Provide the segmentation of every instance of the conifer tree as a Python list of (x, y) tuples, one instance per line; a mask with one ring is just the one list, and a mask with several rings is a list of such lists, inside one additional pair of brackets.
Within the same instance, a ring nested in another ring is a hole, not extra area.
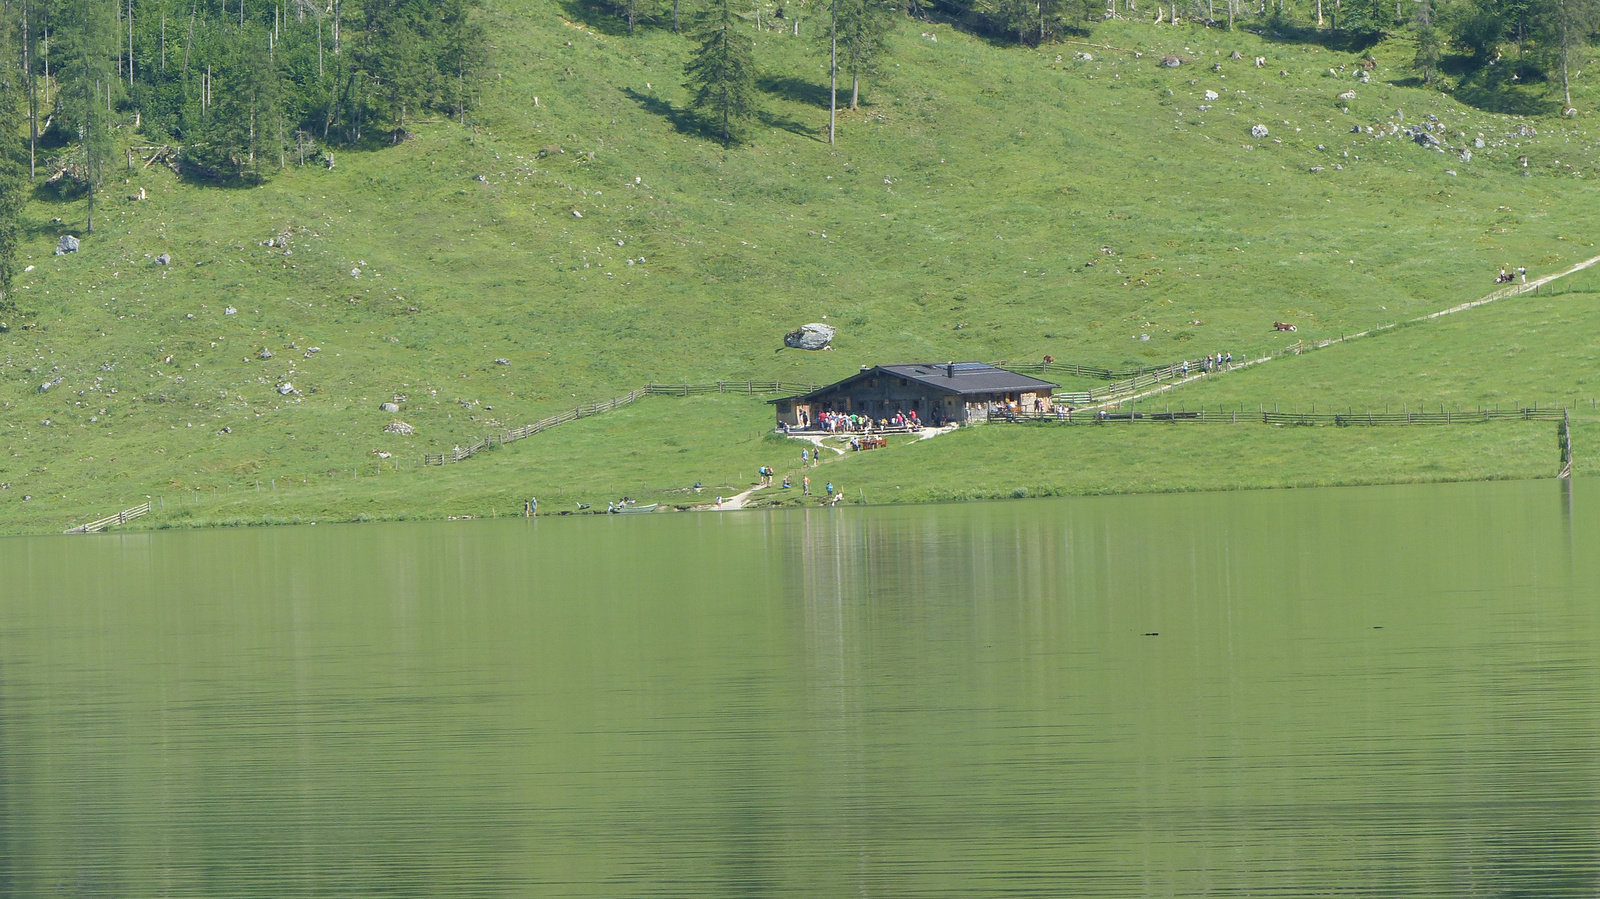
[(0, 12), (0, 313), (15, 309), (13, 287), (20, 215), (26, 187), (20, 140), (24, 115), (21, 82), (25, 75), (16, 43), (16, 32), (4, 12)]
[(1565, 109), (1572, 106), (1569, 62), (1573, 53), (1586, 45), (1600, 23), (1600, 0), (1544, 0), (1538, 13), (1538, 30), (1555, 50)]
[(118, 32), (115, 20), (114, 0), (77, 0), (61, 7), (53, 18), (54, 25), (52, 56), (60, 61), (58, 102), (63, 116), (78, 138), (78, 151), (83, 182), (88, 190), (88, 231), (92, 232), (98, 185), (103, 180), (105, 165), (114, 151), (111, 127), (122, 83), (115, 73), (113, 64), (119, 48)]
[(1424, 83), (1432, 83), (1435, 77), (1438, 65), (1442, 55), (1442, 42), (1438, 30), (1433, 23), (1433, 13), (1431, 0), (1421, 0), (1414, 20), (1416, 52), (1412, 65), (1421, 72)]
[(838, 40), (845, 66), (851, 78), (850, 110), (858, 109), (861, 77), (875, 72), (878, 58), (885, 47), (885, 41), (893, 23), (894, 9), (882, 0), (838, 0)]
[(691, 34), (700, 44), (686, 67), (687, 85), (692, 91), (691, 106), (713, 118), (720, 139), (726, 147), (737, 139), (742, 122), (754, 116), (757, 110), (756, 72), (753, 55), (753, 39), (742, 33), (742, 19), (734, 11), (732, 0), (711, 0), (693, 25)]

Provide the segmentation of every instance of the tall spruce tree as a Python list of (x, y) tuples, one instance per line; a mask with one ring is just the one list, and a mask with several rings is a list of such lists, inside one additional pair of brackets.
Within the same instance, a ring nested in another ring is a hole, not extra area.
[(113, 0), (76, 0), (60, 5), (52, 17), (53, 25), (51, 56), (59, 61), (58, 107), (69, 127), (76, 132), (81, 178), (88, 191), (88, 231), (92, 233), (98, 186), (103, 181), (105, 167), (115, 149), (111, 128), (122, 83), (116, 74), (114, 64), (120, 44)]
[(442, 45), (439, 60), (439, 68), (443, 81), (440, 92), (440, 100), (447, 104), (464, 126), (467, 107), (471, 104), (474, 87), (487, 60), (485, 32), (473, 13), (476, 4), (471, 0), (440, 0), (437, 5)]
[(859, 105), (861, 76), (875, 73), (878, 59), (885, 46), (887, 36), (892, 26), (895, 10), (883, 0), (838, 0), (838, 38), (839, 48), (844, 58), (844, 65), (851, 79), (850, 109), (857, 109)]
[(692, 91), (691, 106), (712, 118), (720, 138), (725, 146), (730, 145), (738, 138), (741, 124), (757, 113), (756, 71), (753, 54), (754, 39), (743, 33), (741, 17), (735, 12), (732, 0), (712, 0), (698, 16), (690, 31), (699, 45), (690, 61), (685, 65), (686, 84)]
[(1414, 21), (1416, 51), (1412, 65), (1422, 73), (1423, 82), (1430, 84), (1434, 81), (1442, 54), (1442, 42), (1438, 28), (1434, 25), (1432, 4), (1431, 0), (1420, 0)]
[(1600, 0), (1544, 0), (1536, 14), (1538, 34), (1555, 50), (1563, 97), (1564, 108), (1572, 108), (1570, 81), (1570, 60), (1573, 54), (1586, 45), (1600, 23)]
[(15, 309), (13, 289), (20, 216), (26, 188), (26, 180), (20, 138), (24, 118), (22, 81), (25, 76), (17, 43), (17, 31), (4, 10), (0, 12), (0, 314)]

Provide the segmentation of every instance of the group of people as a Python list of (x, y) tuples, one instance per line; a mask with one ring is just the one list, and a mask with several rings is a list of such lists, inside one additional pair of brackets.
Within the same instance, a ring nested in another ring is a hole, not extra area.
[(1496, 279), (1496, 283), (1509, 283), (1520, 279), (1521, 283), (1526, 283), (1526, 271), (1525, 267), (1518, 267), (1514, 273), (1503, 265)]
[(871, 416), (854, 413), (825, 412), (818, 418), (818, 424), (829, 433), (863, 433), (891, 428), (911, 430), (920, 430), (923, 426), (915, 410), (908, 411), (896, 411), (891, 417), (874, 420)]
[[(1230, 369), (1233, 362), (1232, 353), (1225, 353), (1209, 354), (1197, 363), (1203, 372)], [(1186, 377), (1190, 374), (1190, 364), (1188, 360), (1184, 360), (1180, 366), (1180, 375)]]

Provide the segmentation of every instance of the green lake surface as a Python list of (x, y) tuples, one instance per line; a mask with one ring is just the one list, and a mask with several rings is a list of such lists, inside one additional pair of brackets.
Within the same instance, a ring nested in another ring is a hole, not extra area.
[(1025, 501), (963, 505), (142, 533), (0, 540), (0, 895), (24, 897), (1258, 896), (1595, 896), (1600, 872), (1600, 484), (1551, 481)]

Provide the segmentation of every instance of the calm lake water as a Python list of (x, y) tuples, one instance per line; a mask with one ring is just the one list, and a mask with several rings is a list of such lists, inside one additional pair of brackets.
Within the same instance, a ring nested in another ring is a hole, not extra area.
[(1600, 881), (1600, 485), (1537, 482), (1015, 502), (908, 508), (352, 526), (0, 540), (0, 895), (37, 897), (1230, 896), (1594, 896)]

